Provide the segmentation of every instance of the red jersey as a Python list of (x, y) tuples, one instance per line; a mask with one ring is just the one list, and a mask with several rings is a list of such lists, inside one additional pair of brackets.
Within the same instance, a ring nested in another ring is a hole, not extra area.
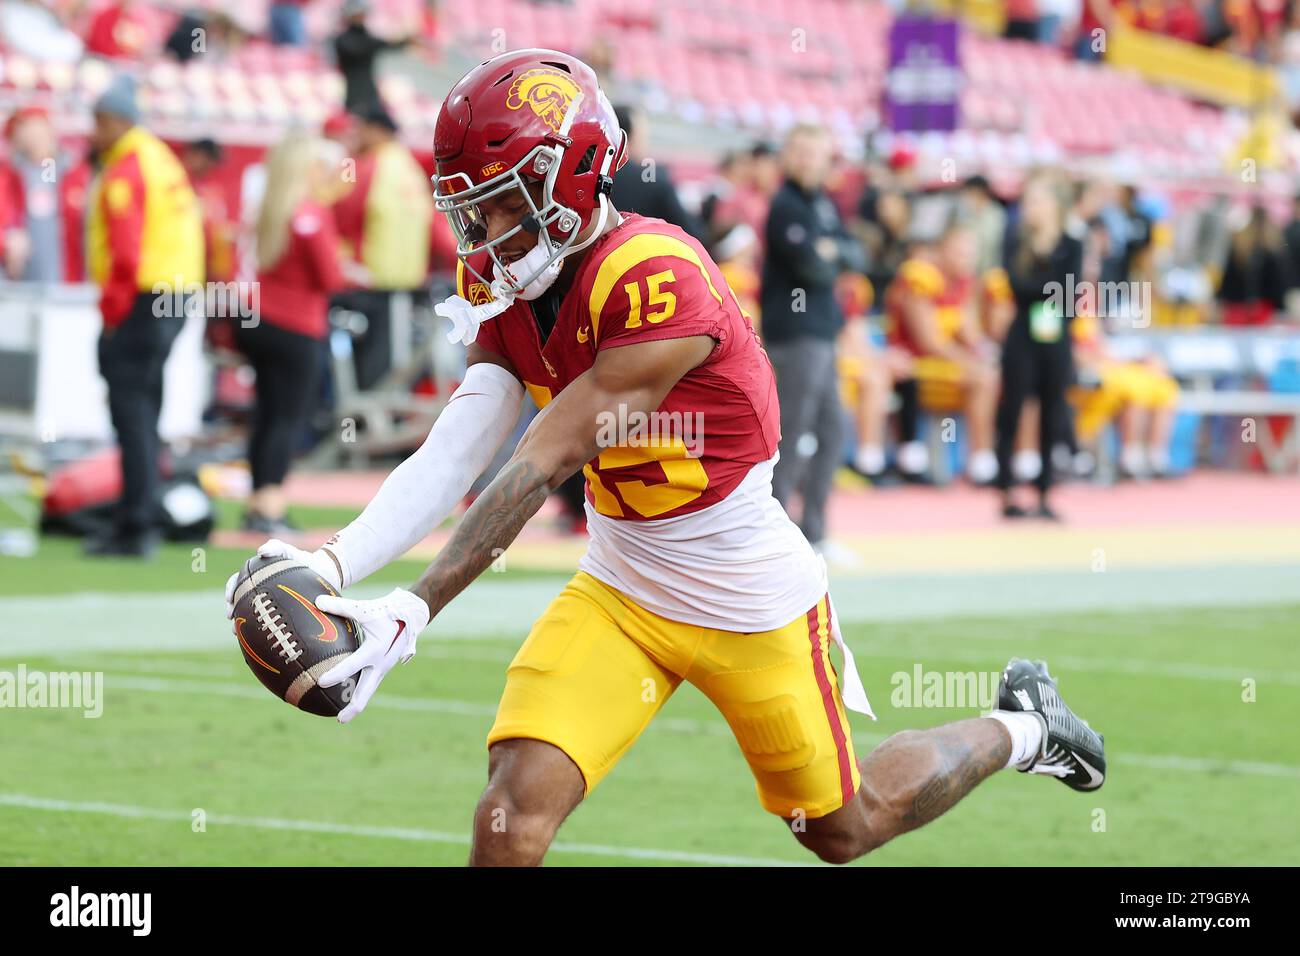
[(331, 212), (314, 202), (306, 201), (297, 208), (289, 224), (290, 236), (286, 250), (273, 267), (259, 271), (257, 276), (260, 292), (259, 313), (261, 318), (280, 328), (317, 338), (326, 336), (329, 296), (345, 286), (338, 259), (337, 237)]
[[(755, 464), (772, 459), (780, 439), (779, 414), (774, 373), (749, 320), (715, 264), (701, 245), (684, 231), (661, 220), (624, 213), (623, 222), (590, 247), (569, 290), (564, 294), (554, 326), (544, 344), (529, 302), (521, 300), (480, 328), (478, 344), (509, 361), (540, 408), (593, 365), (599, 351), (644, 342), (708, 334), (717, 344), (708, 358), (674, 385), (655, 414), (660, 425), (648, 424), (653, 441), (636, 438), (606, 448), (585, 467), (588, 500), (600, 515), (632, 521), (673, 517), (701, 510), (728, 497)], [(475, 304), (490, 300), (490, 290), (462, 268), (458, 268), (458, 293)], [(471, 262), (478, 273), (489, 275), (485, 262)], [(619, 435), (626, 436), (638, 423), (631, 420)]]

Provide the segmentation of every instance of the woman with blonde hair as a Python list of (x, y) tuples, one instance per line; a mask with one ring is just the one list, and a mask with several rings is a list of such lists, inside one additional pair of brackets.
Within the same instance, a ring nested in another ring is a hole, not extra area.
[[(1052, 483), (1052, 443), (1067, 421), (1066, 391), (1074, 371), (1069, 326), (1076, 305), (1066, 297), (1082, 282), (1083, 247), (1080, 241), (1065, 231), (1069, 199), (1062, 180), (1042, 172), (1030, 177), (1024, 186), (1018, 212), (1020, 222), (1006, 249), (1005, 266), (1015, 310), (1003, 344), (1001, 393), (997, 414), (998, 483), (1004, 517), (1013, 518), (1029, 516), (1057, 519), (1047, 500)], [(1038, 398), (1041, 467), (1037, 478), (1038, 506), (1032, 512), (1017, 504), (1012, 494), (1012, 456), (1023, 404), (1031, 397)]]
[(290, 466), (296, 440), (317, 390), (320, 346), (328, 331), (328, 297), (344, 286), (333, 214), (325, 203), (340, 169), (330, 142), (306, 134), (292, 133), (268, 154), (264, 197), (256, 225), (257, 317), (240, 322), (235, 341), (256, 372), (256, 398), (248, 454), (254, 489), (244, 516), (244, 528), (274, 535), (289, 530), (282, 486)]

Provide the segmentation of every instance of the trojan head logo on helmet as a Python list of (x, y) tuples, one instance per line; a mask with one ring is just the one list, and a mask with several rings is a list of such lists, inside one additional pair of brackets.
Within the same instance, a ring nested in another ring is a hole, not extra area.
[[(609, 198), (613, 173), (626, 162), (626, 138), (591, 68), (576, 58), (556, 51), (533, 49), (499, 55), (468, 72), (449, 93), (436, 120), (434, 151), (436, 173), (433, 179), (436, 208), (447, 216), (458, 239), (458, 254), (475, 277), (510, 295), (521, 295), (545, 275), (553, 277), (565, 255), (582, 250), (600, 234), (613, 211)], [(520, 222), (500, 235), (490, 237), (480, 203), (515, 190), (523, 196), (528, 209)], [(501, 257), (501, 247), (523, 231), (536, 234), (541, 251), (515, 263), (513, 272)], [(487, 251), (494, 275), (485, 277), (469, 266), (469, 255)]]
[(568, 110), (580, 92), (577, 84), (566, 75), (554, 69), (532, 69), (519, 76), (511, 85), (506, 101), (507, 108), (516, 110), (528, 106), (554, 130), (558, 132)]

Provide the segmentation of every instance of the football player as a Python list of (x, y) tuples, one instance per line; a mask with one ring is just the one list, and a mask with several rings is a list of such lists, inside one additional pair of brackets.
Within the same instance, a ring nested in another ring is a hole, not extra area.
[[(272, 540), (260, 552), (293, 556), (344, 588), (407, 551), (449, 514), (513, 427), (525, 391), (542, 407), (510, 459), (468, 511), (418, 583), (377, 600), (319, 599), (321, 609), (353, 618), (366, 633), (362, 647), (319, 679), (327, 687), (361, 674), (341, 722), (361, 714), (388, 670), (414, 655), (418, 633), (512, 542), (553, 489), (580, 468), (586, 476), (589, 547), (572, 579), (535, 624), (513, 661), (488, 743), (490, 779), (477, 807), (471, 855), (473, 864), (538, 864), (566, 816), (600, 783), (684, 680), (697, 686), (725, 716), (752, 771), (763, 808), (792, 822), (797, 839), (824, 860), (846, 862), (940, 815), (989, 775), (1008, 766), (1056, 775), (1077, 790), (1100, 787), (1105, 766), (1101, 740), (1062, 703), (1044, 667), (1021, 661), (1008, 666), (994, 717), (894, 735), (858, 762), (845, 710), (871, 711), (828, 597), (825, 566), (770, 494), (780, 425), (773, 372), (747, 317), (703, 247), (676, 226), (615, 210), (609, 198), (612, 175), (625, 160), (625, 137), (589, 66), (561, 52), (526, 50), (501, 55), (474, 68), (449, 92), (436, 125), (434, 193), (459, 239), (459, 293), (437, 307), (468, 347), (468, 370), (422, 447), (392, 473), (360, 517), (311, 554)], [(828, 654), (833, 641), (844, 653), (843, 687)]]

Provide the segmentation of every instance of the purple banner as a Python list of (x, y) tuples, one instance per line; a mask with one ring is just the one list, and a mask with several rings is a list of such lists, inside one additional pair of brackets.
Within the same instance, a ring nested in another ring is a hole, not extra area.
[(959, 28), (957, 21), (913, 15), (901, 15), (894, 20), (889, 33), (889, 63), (884, 95), (884, 119), (887, 127), (895, 131), (953, 131), (959, 124), (958, 110), (963, 78), (958, 47)]

